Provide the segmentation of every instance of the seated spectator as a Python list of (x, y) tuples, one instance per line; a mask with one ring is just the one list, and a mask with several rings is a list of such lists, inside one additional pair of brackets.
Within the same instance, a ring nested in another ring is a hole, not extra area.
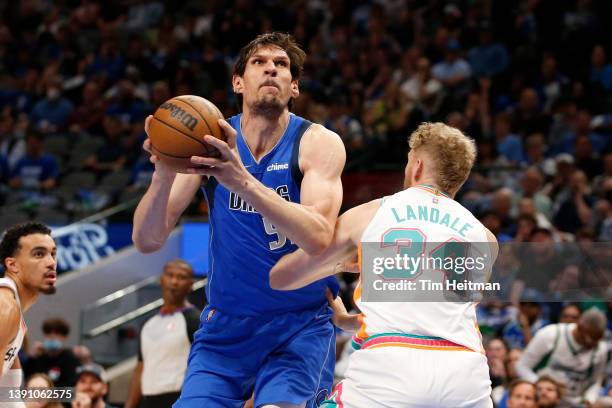
[(594, 153), (600, 154), (605, 149), (606, 143), (606, 138), (600, 134), (593, 131), (592, 124), (592, 115), (588, 110), (584, 109), (578, 111), (570, 127), (565, 133), (562, 139), (553, 145), (552, 150), (554, 154), (563, 153), (568, 153), (574, 155), (578, 153), (576, 149), (576, 140), (580, 137), (586, 137), (590, 143), (590, 147)]
[(132, 168), (132, 172), (127, 188), (129, 190), (139, 190), (146, 189), (150, 183), (153, 173), (155, 169), (155, 165), (150, 162), (148, 153), (144, 153), (136, 162)]
[[(108, 386), (105, 372), (102, 366), (94, 363), (81, 366), (77, 368), (78, 377), (75, 388), (76, 397), (72, 404), (72, 408), (116, 408), (106, 403), (104, 399), (108, 392)], [(84, 404), (80, 405), (81, 400)]]
[(70, 131), (76, 133), (85, 132), (89, 134), (99, 134), (103, 132), (102, 123), (106, 110), (106, 103), (100, 91), (100, 85), (94, 81), (88, 81), (83, 88), (81, 104), (73, 111), (70, 117)]
[(546, 115), (542, 113), (537, 93), (533, 88), (526, 88), (522, 90), (519, 101), (513, 116), (513, 131), (523, 136), (524, 137), (533, 133), (548, 134), (550, 123), (550, 118)]
[(493, 338), (485, 345), (485, 349), (489, 370), (491, 380), (493, 388), (505, 382), (507, 375), (505, 368), (505, 363), (508, 353), (508, 346), (501, 338)]
[[(26, 380), (24, 384), (26, 390), (34, 389), (45, 390), (54, 388), (54, 384), (52, 380), (46, 374), (40, 373), (36, 373), (31, 376)], [(63, 405), (59, 402), (52, 402), (48, 400), (32, 401), (25, 402), (25, 408), (63, 408)]]
[(484, 226), (488, 229), (495, 235), (499, 242), (503, 243), (512, 241), (512, 237), (506, 233), (502, 231), (502, 221), (500, 217), (497, 213), (491, 211), (487, 211), (482, 214), (479, 217)]
[(593, 49), (591, 56), (591, 66), (590, 79), (592, 83), (597, 85), (608, 91), (612, 91), (612, 64), (607, 62), (605, 47), (598, 43)]
[(569, 304), (565, 305), (561, 311), (559, 318), (559, 323), (567, 323), (565, 324), (573, 323), (577, 323), (580, 317), (582, 312), (579, 306), (573, 302)]
[(570, 404), (562, 400), (563, 392), (563, 386), (550, 376), (544, 375), (539, 378), (536, 382), (536, 399), (538, 408), (571, 408)]
[(124, 167), (128, 159), (125, 150), (126, 137), (125, 128), (117, 116), (106, 115), (103, 121), (103, 125), (105, 134), (105, 140), (104, 144), (97, 152), (86, 159), (83, 166), (87, 170), (91, 170), (100, 177), (111, 171), (118, 171)]
[(518, 309), (518, 315), (505, 326), (502, 331), (502, 336), (505, 342), (512, 348), (524, 348), (531, 340), (537, 332), (549, 323), (542, 315), (542, 305), (538, 302), (534, 300), (529, 296), (523, 296)]
[[(536, 228), (533, 232), (528, 246), (522, 247), (518, 256), (521, 263), (516, 279), (512, 286), (512, 303), (518, 305), (520, 299), (526, 296), (532, 301), (540, 301), (543, 294), (547, 293), (552, 274), (561, 270), (564, 264), (563, 253), (559, 253), (556, 249), (552, 231), (544, 228)], [(526, 288), (530, 289), (524, 295), (523, 292)], [(533, 272), (538, 270), (538, 274)]]
[(496, 407), (506, 407), (509, 395), (509, 386), (515, 381), (519, 379), (516, 369), (516, 364), (522, 354), (522, 349), (511, 349), (509, 352), (504, 362), (504, 365), (506, 376), (504, 383), (492, 389), (492, 398)]
[(44, 340), (35, 344), (33, 356), (27, 360), (23, 367), (26, 377), (35, 373), (46, 373), (56, 386), (61, 387), (67, 387), (74, 386), (76, 382), (76, 370), (80, 363), (72, 350), (65, 345), (66, 340), (70, 331), (69, 325), (64, 319), (58, 318), (51, 318), (44, 321), (42, 329), (44, 336)]
[(444, 56), (444, 60), (434, 65), (432, 69), (432, 73), (433, 77), (442, 83), (445, 87), (448, 93), (453, 107), (458, 107), (462, 98), (466, 97), (469, 92), (469, 82), (472, 72), (469, 64), (465, 59), (461, 58), (461, 46), (457, 40), (452, 39), (447, 43)]
[(30, 127), (26, 137), (26, 155), (17, 162), (11, 174), (11, 178), (9, 182), (10, 187), (17, 189), (28, 191), (35, 191), (44, 192), (53, 189), (56, 185), (59, 172), (59, 166), (55, 157), (44, 152), (43, 147), (43, 135)]
[(502, 231), (512, 237), (516, 229), (515, 221), (511, 213), (512, 207), (512, 199), (514, 194), (509, 188), (503, 188), (496, 191), (493, 195), (490, 207), (490, 211), (498, 216), (502, 223)]
[(597, 175), (601, 174), (603, 170), (603, 165), (601, 159), (597, 153), (593, 151), (592, 143), (588, 136), (585, 135), (577, 136), (574, 142), (575, 158), (575, 164), (577, 168), (584, 171), (589, 179), (593, 179)]
[(602, 197), (606, 198), (603, 183), (608, 179), (612, 179), (612, 150), (603, 154), (602, 159), (603, 173), (600, 174), (594, 177), (591, 183), (591, 186), (593, 193)]
[(67, 128), (70, 116), (74, 108), (72, 102), (67, 98), (62, 95), (62, 88), (61, 83), (58, 79), (48, 82), (46, 90), (46, 97), (35, 104), (30, 115), (31, 123), (36, 127), (49, 132), (55, 132)]
[(548, 53), (543, 56), (541, 65), (539, 78), (535, 79), (535, 88), (543, 102), (543, 111), (547, 113), (551, 112), (553, 106), (560, 97), (564, 87), (566, 86), (569, 81), (558, 69), (557, 60), (552, 54)]
[(107, 115), (115, 116), (119, 118), (123, 124), (130, 125), (138, 122), (144, 119), (147, 111), (150, 111), (150, 107), (145, 104), (142, 100), (136, 97), (134, 84), (129, 79), (121, 79), (115, 87), (111, 88), (107, 93), (111, 100), (111, 101), (107, 109)]
[(535, 220), (535, 226), (539, 228), (550, 229), (554, 228), (552, 224), (547, 217), (536, 209), (533, 198), (523, 197), (518, 204), (518, 214), (517, 225), (521, 216), (526, 216)]
[[(571, 155), (564, 153), (556, 156), (554, 160), (554, 165), (553, 170), (554, 176), (551, 182), (545, 185), (543, 192), (549, 196), (553, 203), (556, 201), (558, 196), (562, 194), (568, 194), (568, 192), (571, 177), (575, 169), (574, 163), (574, 159)], [(545, 174), (551, 175), (545, 172), (543, 173)]]
[(581, 228), (588, 225), (591, 219), (592, 209), (595, 202), (593, 197), (589, 194), (588, 185), (588, 180), (585, 173), (581, 170), (575, 170), (572, 175), (569, 182), (569, 189), (565, 194), (561, 194), (557, 199), (555, 203), (557, 210), (554, 216), (553, 221), (560, 231), (567, 232), (574, 234)]
[(583, 313), (577, 324), (555, 324), (547, 326), (535, 334), (518, 363), (517, 367), (519, 375), (526, 381), (537, 381), (538, 377), (545, 374), (550, 376), (565, 386), (567, 391), (563, 400), (575, 405), (588, 403), (592, 404), (599, 397), (604, 379), (607, 360), (607, 347), (603, 337), (607, 324), (606, 316), (597, 308), (593, 307)]
[(520, 180), (521, 188), (521, 193), (516, 196), (515, 202), (518, 203), (522, 197), (532, 198), (538, 213), (543, 214), (548, 219), (550, 219), (552, 215), (552, 203), (549, 197), (540, 190), (543, 188), (543, 176), (539, 169), (535, 166), (531, 166), (525, 170)]
[(332, 101), (328, 111), (328, 119), (322, 124), (327, 128), (335, 132), (340, 135), (346, 147), (348, 157), (353, 158), (364, 150), (365, 144), (363, 130), (359, 122), (349, 115), (348, 110), (347, 102), (344, 97), (337, 97)]
[(417, 106), (425, 113), (426, 117), (430, 117), (437, 112), (442, 102), (443, 96), (443, 87), (441, 82), (432, 76), (430, 61), (424, 57), (420, 57), (416, 63), (416, 71), (404, 82), (400, 86), (401, 91), (405, 95)]
[(547, 158), (547, 148), (544, 135), (540, 133), (533, 133), (528, 136), (525, 143), (525, 157), (522, 163), (528, 165), (537, 167), (541, 173), (547, 176), (552, 176), (555, 172), (555, 162), (551, 159)]
[(480, 24), (479, 31), (479, 45), (471, 49), (468, 54), (468, 60), (475, 77), (493, 77), (498, 75), (504, 71), (508, 64), (508, 53), (504, 45), (495, 41), (494, 36), (492, 23), (488, 21), (484, 21)]
[[(514, 241), (518, 243), (524, 243), (530, 241), (534, 231), (538, 226), (537, 220), (533, 215), (524, 213), (520, 213), (517, 219), (517, 224), (516, 233), (514, 237)], [(524, 200), (530, 200), (528, 199), (524, 199), (520, 201), (522, 202)]]
[(523, 146), (521, 138), (517, 135), (511, 132), (511, 116), (506, 112), (500, 112), (495, 116), (494, 123), (494, 133), (498, 152), (508, 160), (514, 163), (519, 163), (523, 161), (524, 157)]
[(26, 145), (24, 134), (15, 122), (15, 114), (13, 110), (9, 105), (2, 110), (0, 114), (0, 154), (4, 155), (8, 163), (9, 169), (13, 169), (17, 162), (25, 155)]
[(508, 398), (506, 408), (537, 408), (536, 401), (536, 388), (534, 384), (528, 381), (520, 380), (516, 380), (510, 384)]

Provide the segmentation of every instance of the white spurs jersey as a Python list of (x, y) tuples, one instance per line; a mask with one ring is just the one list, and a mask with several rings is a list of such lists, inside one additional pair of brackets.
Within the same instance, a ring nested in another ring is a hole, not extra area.
[[(9, 345), (8, 349), (3, 357), (4, 360), (0, 377), (4, 376), (12, 367), (15, 360), (22, 345), (27, 329), (25, 322), (23, 318), (23, 313), (21, 313), (19, 329), (16, 336)], [(5, 287), (10, 288), (13, 292), (19, 307), (21, 307), (20, 301), (16, 285), (12, 279), (6, 278), (0, 278), (0, 287)]]
[[(470, 256), (478, 256), (491, 257), (490, 253), (482, 254), (483, 247), (489, 252), (485, 227), (463, 206), (443, 193), (429, 186), (420, 185), (405, 190), (382, 200), (381, 206), (363, 233), (361, 240), (361, 260), (367, 259), (363, 252), (373, 245), (382, 247), (396, 246), (398, 254), (400, 247), (414, 251), (411, 256), (433, 259), (448, 242), (480, 243), (478, 245), (455, 244), (455, 247), (465, 247)], [(413, 335), (417, 338), (439, 338), (478, 352), (482, 352), (482, 340), (477, 324), (475, 308), (477, 302), (471, 301), (461, 302), (445, 301), (440, 297), (441, 301), (365, 302), (361, 300), (362, 289), (360, 285), (355, 291), (355, 300), (363, 315), (363, 324), (360, 331), (354, 338), (357, 348), (365, 340), (373, 336), (393, 333)], [(418, 276), (421, 281), (424, 277), (444, 284), (447, 277), (444, 272), (433, 267), (431, 271), (422, 267)], [(429, 346), (420, 348), (436, 349), (429, 341)]]

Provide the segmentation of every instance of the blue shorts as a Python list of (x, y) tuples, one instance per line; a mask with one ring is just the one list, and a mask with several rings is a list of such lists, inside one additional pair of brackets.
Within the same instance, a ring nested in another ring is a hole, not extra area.
[(321, 308), (262, 317), (249, 317), (229, 315), (209, 306), (204, 309), (199, 330), (195, 334), (188, 362), (188, 368), (180, 397), (172, 408), (242, 408), (246, 400), (255, 392), (255, 407), (267, 404), (283, 402), (297, 404), (308, 401), (306, 408), (314, 408), (325, 399), (332, 387), (335, 361), (335, 336), (331, 310), (326, 303)]

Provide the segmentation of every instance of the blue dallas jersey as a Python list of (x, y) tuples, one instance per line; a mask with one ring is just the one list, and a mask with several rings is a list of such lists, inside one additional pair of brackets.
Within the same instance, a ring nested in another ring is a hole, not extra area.
[[(294, 251), (298, 248), (237, 194), (230, 191), (211, 177), (204, 188), (209, 207), (210, 229), (209, 266), (207, 296), (211, 306), (231, 314), (250, 316), (307, 309), (319, 306), (326, 302), (325, 291), (328, 286), (336, 293), (339, 285), (334, 277), (330, 277), (295, 291), (276, 291), (269, 287), (269, 272), (273, 265), (284, 255)], [(289, 126), (274, 148), (257, 163), (240, 131), (240, 115), (230, 118), (229, 123), (237, 132), (237, 148), (242, 161), (249, 172), (264, 185), (274, 190), (283, 198), (292, 202), (300, 203), (300, 188), (302, 176), (298, 163), (299, 148), (301, 137), (312, 123), (294, 114), (290, 114)]]

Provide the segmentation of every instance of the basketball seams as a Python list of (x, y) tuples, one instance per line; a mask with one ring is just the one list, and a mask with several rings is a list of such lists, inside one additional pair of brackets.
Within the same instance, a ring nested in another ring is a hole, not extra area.
[(179, 100), (180, 96), (172, 99), (177, 100), (187, 105), (193, 109), (204, 121), (204, 122), (208, 128), (210, 133), (207, 134), (213, 135), (212, 134), (213, 132), (211, 127), (206, 119), (198, 109), (186, 100), (180, 99)]
[(204, 142), (184, 132), (170, 124), (160, 119), (155, 116), (153, 116), (153, 118), (161, 123), (174, 130), (191, 139), (197, 142), (202, 145), (205, 149), (205, 150), (209, 155), (210, 147), (210, 146)]
[(153, 146), (153, 148), (156, 152), (155, 151), (156, 156), (158, 153), (171, 158), (176, 159), (189, 159), (193, 156), (181, 156), (175, 155), (168, 153), (162, 151), (158, 149)]

